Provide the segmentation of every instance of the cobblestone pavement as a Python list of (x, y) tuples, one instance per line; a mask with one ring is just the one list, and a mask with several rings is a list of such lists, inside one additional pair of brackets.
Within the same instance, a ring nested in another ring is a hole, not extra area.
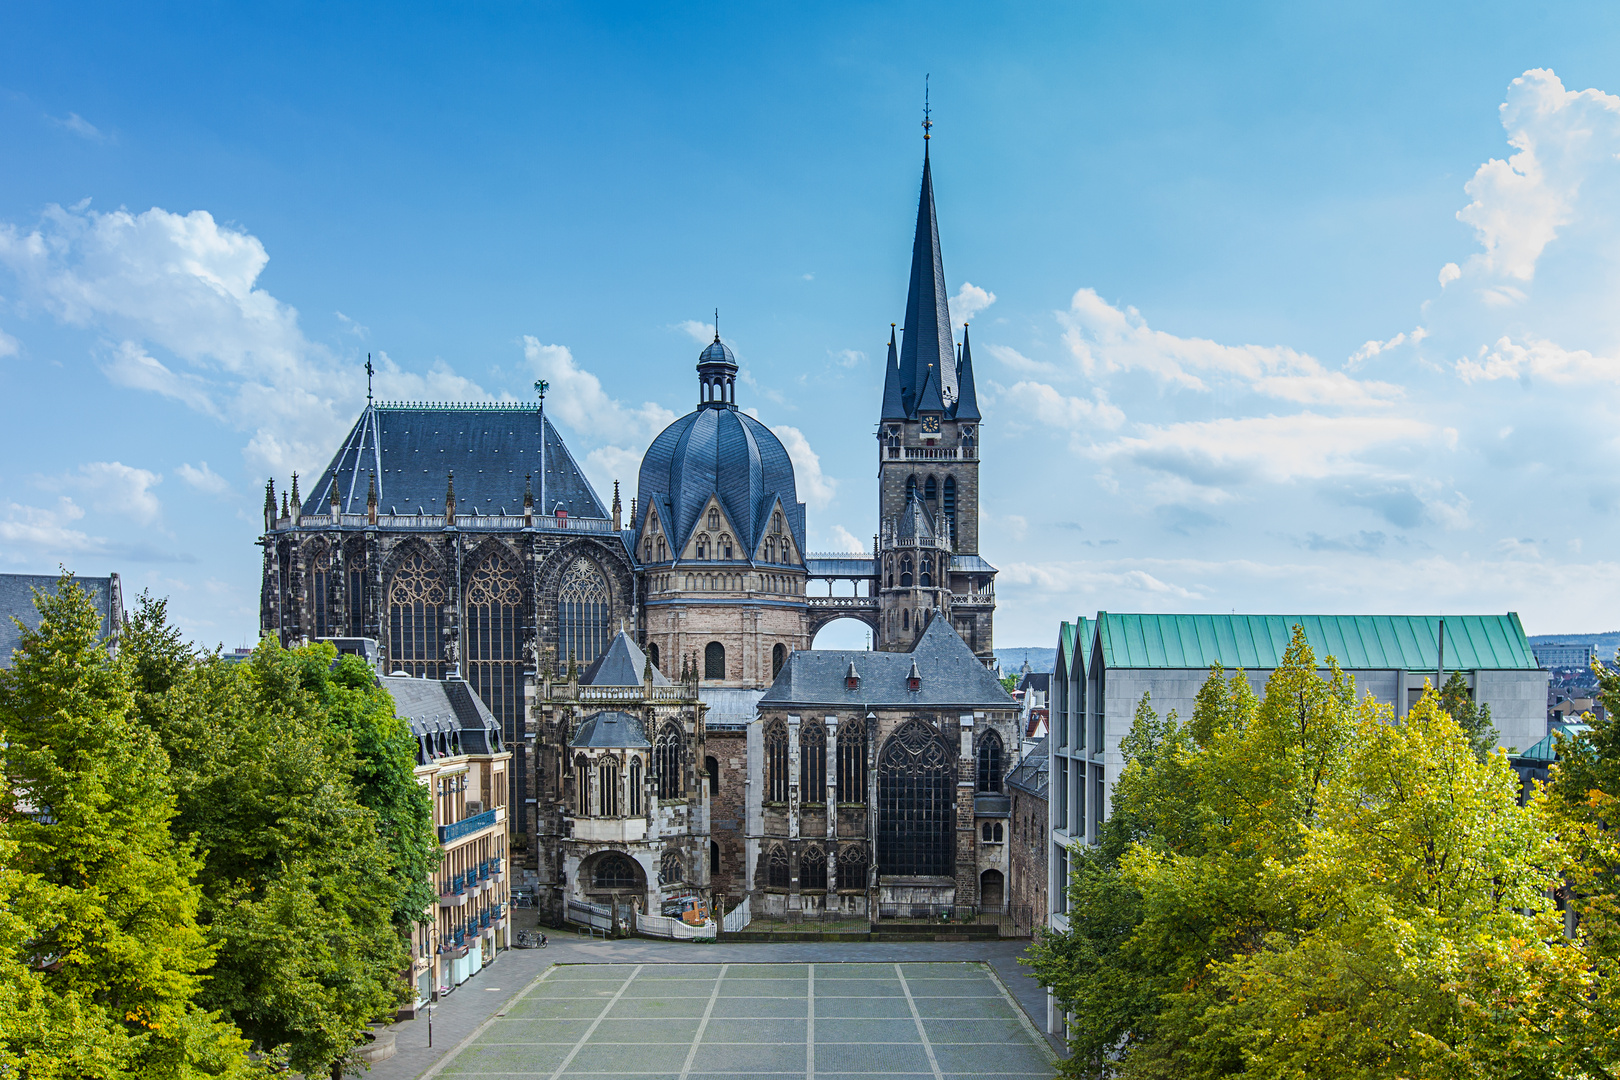
[[(372, 1067), (368, 1080), (415, 1080), (436, 1066), (449, 1052), (474, 1035), (554, 964), (666, 965), (671, 964), (826, 964), (844, 962), (895, 964), (976, 960), (990, 965), (1039, 1031), (1044, 1031), (1045, 994), (1017, 961), (1025, 946), (1019, 941), (887, 943), (772, 943), (704, 944), (667, 942), (637, 938), (613, 941), (579, 938), (555, 932), (547, 949), (508, 950), (432, 1008), (432, 1048), (428, 1046), (429, 1021), (425, 1015), (389, 1027), (396, 1037), (396, 1055)], [(1048, 1036), (1048, 1044), (1061, 1053), (1062, 1047)]]

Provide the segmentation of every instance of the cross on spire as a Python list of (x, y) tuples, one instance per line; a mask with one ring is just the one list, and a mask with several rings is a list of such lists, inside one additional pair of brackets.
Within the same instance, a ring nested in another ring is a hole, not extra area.
[(924, 119), (921, 126), (924, 130), (924, 137), (926, 143), (930, 138), (930, 130), (932, 126), (930, 115), (931, 111), (929, 103), (929, 75), (925, 73), (925, 98)]
[(714, 339), (716, 342), (720, 341), (720, 337), (718, 327), (718, 308), (716, 308), (714, 316), (715, 328), (715, 335)]

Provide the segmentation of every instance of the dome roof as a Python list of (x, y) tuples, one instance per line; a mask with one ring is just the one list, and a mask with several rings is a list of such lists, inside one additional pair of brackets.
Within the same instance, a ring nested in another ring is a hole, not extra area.
[(717, 338), (700, 353), (698, 364), (719, 362), (735, 366), (736, 362), (733, 352), (722, 342)]
[[(763, 535), (773, 505), (779, 498), (798, 549), (805, 551), (804, 506), (798, 501), (793, 465), (782, 443), (765, 425), (733, 407), (703, 407), (678, 419), (656, 437), (643, 458), (638, 481), (638, 532), (650, 506), (658, 505), (664, 526), (679, 549), (691, 535), (711, 495), (716, 495), (745, 549), (751, 551)], [(709, 348), (725, 349), (720, 343)]]

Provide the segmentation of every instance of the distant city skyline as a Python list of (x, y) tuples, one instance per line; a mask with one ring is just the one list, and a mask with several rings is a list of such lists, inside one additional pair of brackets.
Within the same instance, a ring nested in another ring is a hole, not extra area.
[[(368, 352), (378, 399), (533, 399), (533, 380), (548, 379), (547, 409), (602, 497), (634, 489), (641, 450), (698, 399), (693, 367), (716, 308), (742, 368), (737, 401), (775, 431), (794, 457), (813, 551), (869, 547), (875, 527), (874, 433), (889, 323), (902, 321), (920, 162), (923, 79), (931, 86), (934, 183), (953, 323), (971, 322), (983, 425), (982, 553), (998, 567), (997, 646), (1049, 647), (1060, 619), (1111, 611), (1519, 612), (1529, 634), (1602, 632), (1620, 603), (1614, 432), (1620, 408), (1620, 236), (1620, 14), (1600, 5), (1564, 6), (1531, 17), (1507, 5), (1310, 11), (1289, 7), (820, 7), (812, 11), (549, 8), (449, 14), (395, 6), (300, 13), (11, 6), (0, 18), (0, 263), (0, 391), (11, 406), (0, 450), (0, 571), (120, 573), (128, 596), (150, 587), (198, 641), (236, 646), (257, 636), (262, 486), (320, 472), (365, 401)], [(858, 648), (866, 630), (847, 625), (829, 644)]]

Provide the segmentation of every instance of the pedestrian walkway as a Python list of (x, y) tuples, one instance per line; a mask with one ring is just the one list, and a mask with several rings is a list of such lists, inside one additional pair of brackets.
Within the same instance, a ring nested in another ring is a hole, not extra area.
[[(559, 931), (545, 950), (510, 950), (431, 1009), (432, 1047), (428, 1047), (428, 1014), (390, 1027), (396, 1038), (396, 1056), (376, 1064), (366, 1076), (371, 1080), (418, 1080), (439, 1065), (453, 1049), (496, 1021), (496, 1016), (555, 964), (641, 965), (800, 964), (901, 964), (979, 961), (991, 968), (1039, 1032), (1045, 1017), (1045, 993), (1017, 962), (1025, 943), (994, 941), (977, 942), (720, 944), (668, 942), (636, 938), (610, 941), (566, 937)], [(1046, 1037), (1048, 1045), (1061, 1051), (1059, 1044)]]

